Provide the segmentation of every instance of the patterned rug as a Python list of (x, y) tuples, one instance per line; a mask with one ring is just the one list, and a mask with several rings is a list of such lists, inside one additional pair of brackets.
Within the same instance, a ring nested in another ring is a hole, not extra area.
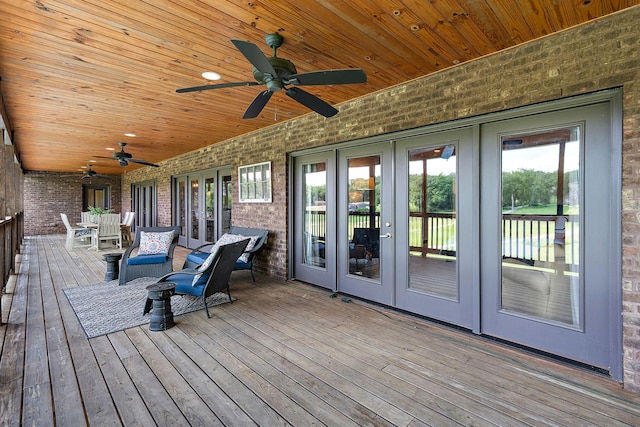
[[(150, 322), (150, 314), (142, 315), (148, 292), (145, 287), (156, 282), (157, 278), (144, 277), (130, 281), (127, 285), (119, 286), (117, 280), (95, 284), (63, 289), (83, 328), (88, 338), (91, 338), (134, 327)], [(171, 301), (172, 312), (175, 316), (199, 310), (204, 309), (202, 299), (186, 295), (184, 296), (172, 296)], [(207, 298), (207, 303), (209, 307), (229, 302), (227, 293), (217, 293)]]

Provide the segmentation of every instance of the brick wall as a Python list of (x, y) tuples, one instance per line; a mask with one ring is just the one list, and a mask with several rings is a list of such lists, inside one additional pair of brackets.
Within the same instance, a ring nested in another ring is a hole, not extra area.
[[(640, 7), (635, 7), (567, 30), (382, 91), (339, 105), (339, 115), (327, 120), (314, 113), (239, 137), (224, 141), (210, 141), (214, 145), (162, 163), (162, 168), (140, 170), (123, 176), (123, 186), (155, 177), (159, 184), (159, 191), (163, 193), (162, 220), (170, 225), (170, 179), (172, 175), (230, 164), (234, 170), (241, 165), (272, 160), (273, 204), (233, 204), (233, 224), (270, 229), (269, 247), (258, 260), (258, 270), (278, 278), (286, 278), (288, 265), (287, 229), (289, 186), (287, 174), (287, 152), (321, 146), (459, 119), (616, 87), (623, 87), (623, 203), (622, 222), (623, 282), (620, 286), (623, 293), (625, 387), (640, 392), (640, 114), (640, 25)], [(234, 174), (234, 200), (238, 201), (236, 173)]]
[(24, 191), (25, 235), (65, 234), (66, 230), (59, 213), (66, 213), (72, 225), (79, 222), (82, 209), (82, 184), (106, 184), (111, 186), (111, 205), (113, 212), (121, 213), (121, 196), (119, 175), (112, 178), (99, 178), (83, 179), (79, 172), (76, 176), (67, 174), (43, 172), (27, 172), (24, 176)]

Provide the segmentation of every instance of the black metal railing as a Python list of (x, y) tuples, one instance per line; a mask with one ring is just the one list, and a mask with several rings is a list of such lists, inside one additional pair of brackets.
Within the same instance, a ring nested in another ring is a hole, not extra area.
[[(538, 261), (553, 262), (563, 257), (566, 264), (578, 265), (579, 256), (579, 219), (577, 215), (526, 215), (502, 214), (502, 255), (506, 258), (515, 258), (531, 262)], [(411, 252), (425, 256), (429, 253), (455, 255), (457, 242), (456, 237), (456, 217), (455, 213), (411, 212), (409, 218), (409, 243)], [(354, 229), (380, 229), (380, 217), (378, 212), (350, 212), (348, 216), (348, 239), (353, 240)], [(307, 234), (323, 240), (326, 232), (325, 211), (308, 211), (305, 220)]]

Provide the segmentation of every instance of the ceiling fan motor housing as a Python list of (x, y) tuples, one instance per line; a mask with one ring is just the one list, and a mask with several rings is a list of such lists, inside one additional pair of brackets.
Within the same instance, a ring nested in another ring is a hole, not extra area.
[(289, 60), (277, 57), (269, 57), (268, 60), (275, 70), (278, 76), (271, 76), (268, 74), (264, 74), (254, 67), (253, 68), (253, 75), (257, 82), (262, 84), (266, 84), (269, 91), (273, 92), (281, 90), (286, 83), (287, 85), (290, 76), (298, 73), (297, 72), (295, 65)]

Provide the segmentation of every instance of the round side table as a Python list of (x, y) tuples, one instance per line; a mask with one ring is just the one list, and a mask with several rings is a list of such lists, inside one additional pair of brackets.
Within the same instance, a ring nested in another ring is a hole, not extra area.
[(170, 300), (175, 288), (176, 284), (172, 282), (160, 282), (149, 285), (146, 288), (148, 292), (148, 297), (145, 305), (144, 314), (150, 311), (151, 315), (149, 331), (162, 331), (175, 326)]
[(114, 280), (119, 278), (119, 262), (122, 257), (122, 253), (110, 253), (103, 255), (103, 258), (106, 262), (106, 266), (105, 281), (109, 281)]

